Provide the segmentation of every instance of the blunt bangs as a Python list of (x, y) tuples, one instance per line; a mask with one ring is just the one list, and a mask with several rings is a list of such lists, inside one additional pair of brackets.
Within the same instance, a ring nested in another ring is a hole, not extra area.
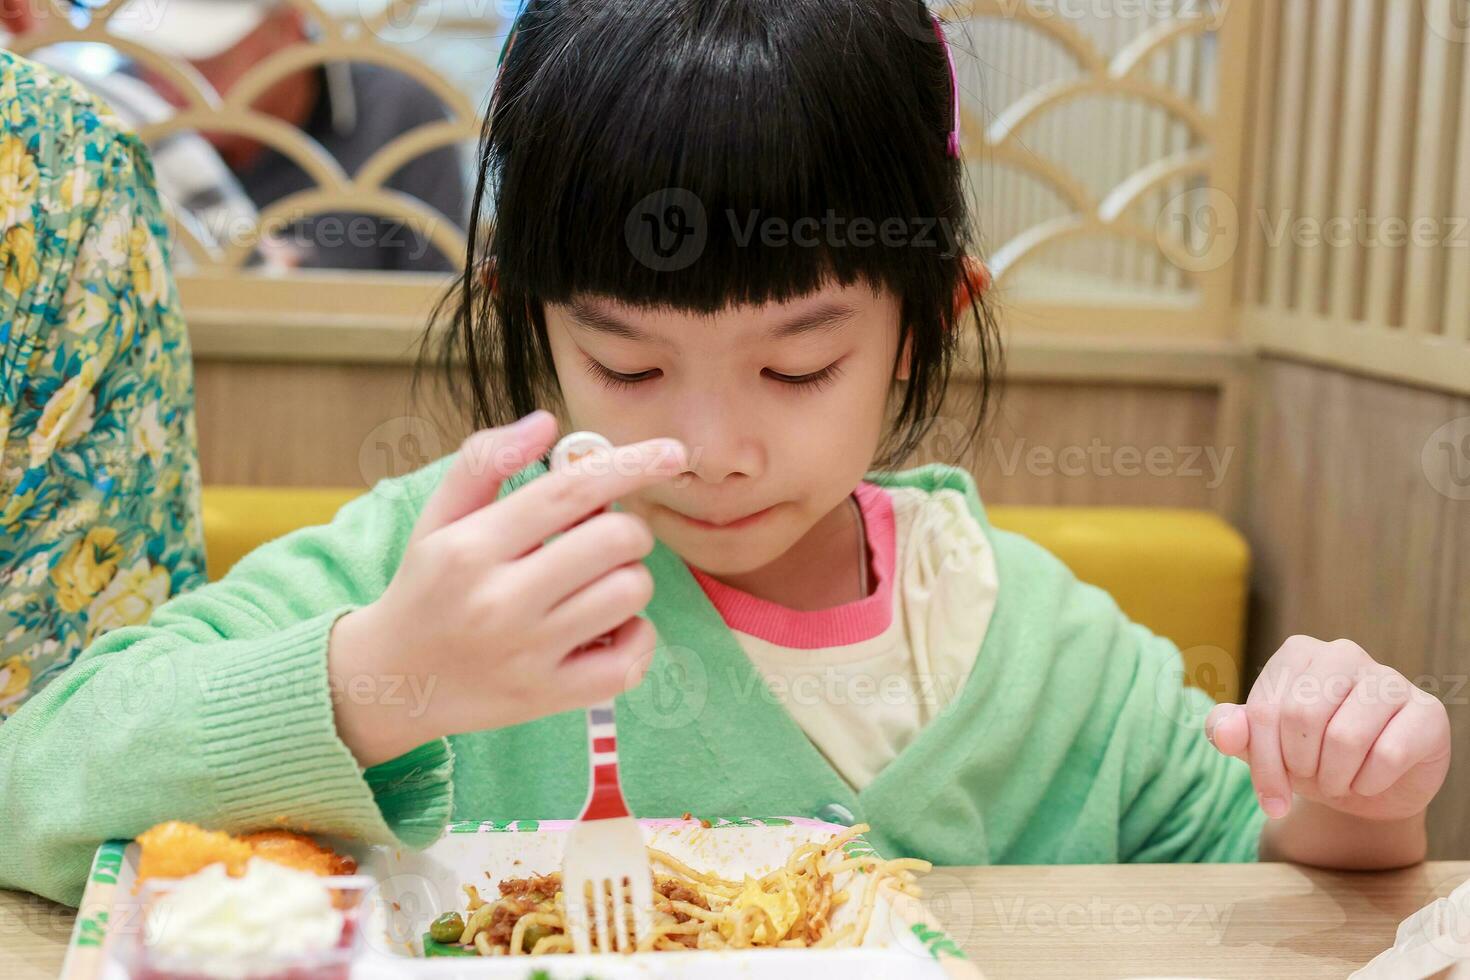
[[(453, 390), (466, 389), (477, 427), (503, 424), (538, 406), (554, 407), (560, 399), (545, 329), (544, 305), (597, 295), (629, 305), (710, 315), (731, 307), (793, 300), (830, 284), (867, 283), (900, 299), (899, 350), (908, 350), (910, 367), (883, 460), (901, 459), (916, 447), (939, 411), (961, 335), (955, 301), (965, 284), (964, 258), (974, 252), (961, 163), (946, 152), (953, 110), (948, 60), (923, 0), (531, 0), (521, 17), (483, 128), (464, 275), (441, 306), (451, 327), (441, 350)], [(1000, 359), (994, 320), (983, 299), (972, 301), (982, 376), (988, 379)], [(982, 383), (976, 429), (991, 387)], [(466, 365), (466, 385), (454, 380), (455, 365)]]

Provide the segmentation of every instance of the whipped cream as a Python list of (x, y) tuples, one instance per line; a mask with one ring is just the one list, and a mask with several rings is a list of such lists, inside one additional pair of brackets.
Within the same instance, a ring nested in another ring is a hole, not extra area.
[(242, 877), (229, 877), (223, 864), (214, 864), (183, 880), (153, 904), (146, 919), (144, 938), (151, 955), (165, 961), (187, 960), (191, 969), (224, 980), (247, 977), (284, 958), (329, 950), (339, 943), (344, 927), (344, 913), (333, 906), (331, 891), (318, 875), (271, 863), (260, 858), (251, 858)]

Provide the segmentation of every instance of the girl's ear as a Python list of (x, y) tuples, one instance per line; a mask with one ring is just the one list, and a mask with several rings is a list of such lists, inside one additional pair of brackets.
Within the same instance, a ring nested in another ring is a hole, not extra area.
[[(957, 323), (973, 300), (977, 300), (989, 290), (991, 283), (991, 277), (988, 269), (982, 261), (972, 256), (965, 256), (962, 260), (963, 275), (954, 298), (953, 320)], [(895, 374), (896, 380), (905, 381), (909, 380), (911, 365), (911, 339), (905, 341), (904, 347), (899, 356)]]
[(956, 293), (954, 310), (955, 320), (959, 319), (965, 309), (971, 304), (972, 300), (978, 300), (989, 290), (991, 283), (990, 271), (981, 260), (973, 256), (965, 256), (962, 260), (964, 272), (961, 283)]

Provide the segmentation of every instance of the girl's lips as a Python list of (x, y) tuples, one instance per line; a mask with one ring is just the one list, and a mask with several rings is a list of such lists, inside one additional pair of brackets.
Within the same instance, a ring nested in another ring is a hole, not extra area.
[(665, 508), (686, 523), (701, 529), (714, 531), (737, 530), (747, 527), (761, 520), (774, 511), (776, 504), (751, 514), (726, 522), (715, 522), (698, 519), (669, 508)]

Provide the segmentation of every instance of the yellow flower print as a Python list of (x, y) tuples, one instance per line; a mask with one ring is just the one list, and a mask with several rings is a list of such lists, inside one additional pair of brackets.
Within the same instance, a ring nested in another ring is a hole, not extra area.
[(162, 332), (154, 330), (148, 333), (144, 342), (144, 364), (142, 369), (143, 375), (157, 384), (161, 390), (167, 394), (172, 393), (175, 376), (175, 365), (173, 359), (164, 355)]
[(78, 147), (72, 158), (70, 168), (58, 176), (58, 195), (62, 207), (68, 210), (73, 210), (88, 203), (88, 198), (96, 199), (99, 193), (94, 182), (90, 178), (86, 147)]
[(4, 267), (3, 291), (14, 297), (22, 296), (38, 278), (39, 270), (35, 254), (35, 239), (33, 227), (28, 223), (10, 226), (0, 244), (0, 262)]
[(147, 457), (154, 468), (158, 469), (162, 464), (166, 448), (166, 436), (158, 416), (158, 402), (148, 403), (136, 417), (133, 427), (134, 450), (138, 455)]
[(146, 337), (144, 343), (144, 362), (151, 369), (161, 357), (163, 349), (163, 339), (159, 331), (150, 331)]
[(7, 708), (18, 703), (27, 690), (31, 676), (31, 671), (18, 654), (0, 662), (0, 714), (12, 713)]
[(29, 222), (31, 209), (39, 184), (39, 173), (35, 163), (22, 140), (13, 135), (7, 135), (0, 139), (0, 227), (9, 228), (14, 225)]
[(89, 498), (62, 508), (51, 521), (50, 528), (54, 534), (67, 534), (87, 528), (98, 521), (101, 508), (100, 503), (94, 498)]
[(14, 73), (0, 73), (0, 122), (7, 122), (11, 131), (18, 131), (21, 127), (25, 117), (22, 111), (23, 107)]
[(65, 326), (67, 330), (79, 334), (86, 334), (100, 330), (109, 325), (113, 316), (112, 308), (107, 299), (95, 291), (83, 288), (82, 280), (74, 279), (62, 304), (69, 310)]
[(169, 468), (161, 474), (154, 487), (154, 494), (158, 496), (171, 496), (180, 484), (181, 478), (179, 468)]
[(98, 362), (90, 357), (83, 365), (79, 373), (64, 383), (51, 397), (42, 413), (42, 418), (30, 436), (29, 445), (32, 467), (41, 465), (56, 448), (72, 444), (92, 429), (95, 400), (92, 390), (97, 378)]
[(0, 575), (8, 587), (0, 589), (0, 725), (77, 656), (88, 640), (104, 630), (147, 619), (157, 605), (203, 583), (205, 566), (199, 509), (188, 338), (165, 257), (169, 250), (166, 214), (147, 185), (142, 147), (77, 86), (0, 49), (0, 333), (10, 330), (12, 397), (0, 397), (0, 554), (17, 558)]
[(145, 623), (153, 610), (168, 599), (170, 588), (170, 576), (165, 568), (150, 565), (146, 558), (142, 558), (129, 568), (120, 571), (92, 603), (88, 613), (87, 642), (107, 631), (123, 626)]
[(91, 247), (84, 245), (78, 259), (79, 266), (86, 264), (89, 278), (99, 281), (107, 276), (109, 270), (121, 270), (128, 258), (133, 226), (131, 210), (125, 208), (110, 214), (89, 235)]
[[(35, 502), (37, 492), (34, 488), (23, 493), (17, 493), (9, 492), (4, 510), (0, 512), (0, 528), (8, 532), (18, 529), (22, 517)], [(8, 473), (3, 483), (12, 484), (19, 480), (19, 472), (13, 478)]]
[(117, 307), (114, 318), (114, 323), (118, 332), (118, 349), (125, 349), (131, 345), (133, 338), (138, 318), (134, 308), (131, 304), (122, 304)]
[[(47, 577), (49, 570), (49, 556), (43, 551), (33, 556), (29, 562), (19, 568), (12, 574), (11, 587), (18, 588), (36, 588), (43, 584)], [(56, 641), (45, 641), (52, 643)]]
[(132, 275), (133, 287), (143, 308), (148, 309), (165, 299), (167, 278), (162, 253), (157, 240), (145, 223), (140, 220), (133, 225), (129, 241), (129, 263)]
[(87, 607), (92, 600), (114, 577), (123, 552), (117, 543), (117, 533), (112, 527), (98, 526), (88, 531), (83, 540), (76, 542), (51, 570), (50, 577), (56, 588), (57, 603), (67, 612), (77, 612)]

